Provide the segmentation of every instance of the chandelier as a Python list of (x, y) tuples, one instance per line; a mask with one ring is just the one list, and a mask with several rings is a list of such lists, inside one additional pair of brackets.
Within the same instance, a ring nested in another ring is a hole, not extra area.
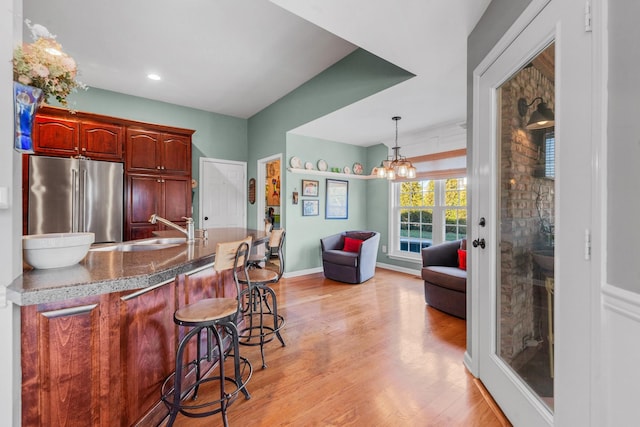
[(402, 118), (399, 116), (391, 117), (395, 122), (395, 145), (392, 149), (393, 151), (393, 155), (387, 157), (387, 159), (382, 161), (380, 166), (377, 171), (377, 178), (385, 178), (389, 180), (393, 180), (397, 177), (404, 178), (416, 178), (416, 169), (409, 160), (399, 154), (400, 147), (398, 145), (398, 121)]

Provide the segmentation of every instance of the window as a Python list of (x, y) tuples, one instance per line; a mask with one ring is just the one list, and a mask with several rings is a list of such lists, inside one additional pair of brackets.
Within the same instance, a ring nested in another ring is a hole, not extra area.
[(553, 127), (548, 129), (534, 130), (532, 133), (533, 140), (538, 147), (538, 159), (535, 171), (534, 176), (542, 178), (555, 179), (555, 132)]
[(466, 177), (433, 180), (427, 179), (392, 183), (393, 198), (390, 251), (391, 256), (419, 258), (421, 249), (444, 241), (452, 241), (466, 237), (467, 211), (466, 212), (467, 190)]
[(544, 176), (548, 178), (555, 178), (555, 136), (554, 129), (551, 129), (544, 133), (545, 162), (545, 167)]

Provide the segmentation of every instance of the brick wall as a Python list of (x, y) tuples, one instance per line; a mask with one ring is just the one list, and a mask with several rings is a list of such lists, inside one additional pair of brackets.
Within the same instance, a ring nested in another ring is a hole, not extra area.
[(542, 246), (547, 239), (540, 231), (540, 215), (554, 222), (554, 181), (539, 177), (541, 164), (544, 160), (544, 145), (541, 140), (542, 131), (529, 131), (524, 128), (538, 102), (532, 105), (524, 118), (518, 114), (518, 99), (524, 97), (529, 102), (539, 95), (545, 100), (549, 108), (554, 109), (554, 84), (532, 66), (522, 70), (500, 88), (501, 127), (498, 132), (501, 139), (499, 157), (501, 173), (499, 177), (501, 229), (501, 250), (499, 263), (500, 303), (499, 313), (500, 337), (500, 354), (505, 361), (509, 362), (524, 349), (524, 339), (546, 337), (546, 332), (540, 329), (541, 315), (537, 309), (540, 303), (534, 287), (540, 285), (540, 277), (532, 263), (531, 250)]

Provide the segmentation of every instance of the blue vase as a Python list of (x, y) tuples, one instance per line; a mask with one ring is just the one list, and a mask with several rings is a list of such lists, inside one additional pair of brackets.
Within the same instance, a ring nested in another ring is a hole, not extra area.
[(14, 98), (15, 134), (14, 149), (23, 153), (33, 153), (32, 128), (36, 113), (42, 99), (43, 93), (41, 89), (14, 82)]

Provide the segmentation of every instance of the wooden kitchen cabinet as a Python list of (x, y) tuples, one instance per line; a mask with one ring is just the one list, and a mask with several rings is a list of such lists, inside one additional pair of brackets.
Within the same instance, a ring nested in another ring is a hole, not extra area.
[(123, 161), (124, 130), (123, 126), (104, 123), (86, 122), (80, 122), (80, 154), (93, 159), (119, 161)]
[(159, 132), (136, 128), (128, 128), (127, 133), (127, 157), (126, 166), (128, 172), (136, 172), (191, 175), (191, 140), (190, 136)]
[(109, 331), (113, 325), (109, 324), (107, 311), (109, 306), (100, 302), (106, 297), (92, 297), (65, 302), (45, 304), (23, 307), (21, 312), (22, 368), (22, 426), (47, 425), (116, 425), (109, 422), (111, 409), (108, 404), (111, 394), (119, 395), (117, 390), (111, 390), (110, 377), (112, 373), (110, 366), (112, 356), (117, 361), (118, 353), (112, 354), (109, 348)]
[(87, 120), (67, 114), (62, 114), (54, 115), (41, 114), (37, 115), (34, 124), (34, 150), (36, 154), (67, 157), (75, 157), (80, 155), (96, 160), (123, 161), (124, 127), (120, 125)]
[(178, 328), (173, 320), (173, 314), (177, 310), (176, 285), (173, 281), (159, 287), (153, 287), (124, 295), (118, 298), (117, 304), (120, 308), (120, 328), (121, 379), (127, 379), (121, 383), (123, 394), (122, 417), (118, 425), (159, 425), (163, 418), (168, 412), (163, 404), (158, 413), (146, 414), (159, 404), (161, 387), (165, 378), (175, 370), (175, 359)]
[(67, 120), (62, 118), (56, 117), (37, 115), (34, 122), (33, 133), (34, 151), (38, 154), (69, 157), (79, 154), (78, 143), (79, 128), (77, 120)]
[(153, 225), (148, 222), (152, 214), (156, 214), (182, 226), (186, 225), (184, 218), (191, 216), (191, 181), (189, 176), (173, 175), (128, 174), (126, 184), (125, 210), (127, 214), (126, 223), (127, 227), (125, 240), (132, 240), (151, 237), (153, 231), (166, 229), (164, 225), (160, 224)]

